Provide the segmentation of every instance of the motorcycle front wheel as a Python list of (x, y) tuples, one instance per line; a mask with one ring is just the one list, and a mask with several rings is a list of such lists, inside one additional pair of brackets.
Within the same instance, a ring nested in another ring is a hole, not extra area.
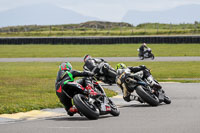
[(169, 97), (168, 96), (164, 96), (164, 103), (169, 104), (171, 103), (171, 101)]
[(136, 92), (142, 99), (143, 100), (147, 103), (152, 106), (158, 106), (159, 105), (159, 101), (158, 97), (154, 96), (156, 95), (151, 95), (144, 90), (142, 86), (137, 86), (136, 91)]
[(120, 114), (120, 112), (118, 108), (111, 99), (108, 98), (109, 102), (109, 104), (111, 108), (110, 114), (114, 116), (119, 116)]
[(73, 99), (75, 105), (78, 110), (79, 111), (85, 116), (89, 119), (94, 120), (99, 118), (99, 113), (100, 115), (99, 109), (94, 105), (90, 103), (88, 98), (85, 96), (81, 94), (78, 94), (74, 96)]

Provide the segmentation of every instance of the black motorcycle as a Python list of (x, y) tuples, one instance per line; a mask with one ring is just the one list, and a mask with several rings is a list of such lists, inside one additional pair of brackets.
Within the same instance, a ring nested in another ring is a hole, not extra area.
[[(124, 76), (126, 85), (129, 92), (133, 92), (135, 90), (138, 95), (142, 100), (143, 101), (147, 103), (152, 106), (157, 106), (161, 103), (163, 102), (170, 105), (171, 101), (166, 95), (163, 89), (158, 89), (151, 87), (147, 80), (142, 80), (140, 76), (135, 74), (127, 75), (124, 72), (122, 76)], [(159, 83), (155, 80), (155, 82)]]
[(152, 52), (151, 48), (147, 48), (144, 52), (142, 52), (138, 49), (139, 52), (138, 56), (140, 60), (144, 60), (144, 58), (151, 58), (153, 61), (155, 57), (153, 53)]
[(85, 116), (89, 119), (98, 119), (100, 114), (101, 115), (109, 114), (109, 113), (114, 116), (119, 116), (120, 112), (118, 108), (113, 102), (110, 98), (107, 97), (103, 88), (97, 81), (95, 78), (90, 78), (94, 86), (94, 90), (98, 93), (98, 95), (94, 97), (89, 96), (91, 95), (76, 94), (73, 98), (74, 104), (80, 113), (81, 114)]
[[(111, 67), (107, 62), (102, 62), (104, 63), (99, 64), (98, 69), (100, 71), (94, 72), (95, 76), (96, 79), (110, 85), (115, 84), (115, 80), (117, 75), (116, 70)], [(87, 67), (82, 67), (85, 69), (83, 70), (90, 71)]]

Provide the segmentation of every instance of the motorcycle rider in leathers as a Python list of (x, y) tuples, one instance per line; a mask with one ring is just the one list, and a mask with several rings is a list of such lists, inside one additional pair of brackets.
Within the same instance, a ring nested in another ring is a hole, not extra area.
[(144, 55), (147, 51), (144, 50), (148, 48), (146, 44), (147, 43), (143, 43), (139, 48), (139, 51), (142, 56), (144, 56)]
[(121, 75), (124, 73), (128, 75), (130, 75), (134, 73), (135, 74), (139, 75), (143, 80), (145, 77), (150, 84), (150, 86), (157, 88), (155, 89), (160, 89), (162, 88), (159, 84), (154, 81), (154, 79), (151, 74), (149, 70), (148, 68), (147, 70), (147, 67), (143, 65), (135, 67), (126, 67), (126, 65), (122, 63), (118, 63), (116, 67), (117, 71), (117, 75), (116, 82), (117, 84), (121, 89), (123, 93), (123, 99), (128, 102), (129, 102), (133, 100), (134, 100), (138, 101), (142, 103), (143, 102), (141, 98), (140, 100), (140, 97), (130, 94), (133, 93), (129, 91), (126, 86), (125, 81), (127, 79), (123, 79)]
[[(104, 77), (101, 77), (106, 79), (101, 79), (99, 80), (105, 81), (109, 81), (106, 78), (106, 76), (108, 76), (112, 78), (114, 83), (115, 83), (116, 73), (115, 69), (112, 68), (107, 62), (102, 59), (93, 58), (89, 55), (85, 55), (84, 59), (84, 63), (85, 63), (83, 67), (83, 68), (92, 72), (95, 74), (100, 75), (104, 75)], [(102, 68), (105, 67), (106, 67), (107, 72), (104, 72)], [(110, 84), (112, 84), (111, 82)]]
[[(71, 89), (76, 89), (77, 92), (81, 94), (85, 94), (85, 95), (89, 93), (91, 95), (97, 95), (97, 93), (93, 90), (93, 86), (90, 80), (89, 81), (86, 77), (93, 76), (94, 74), (90, 72), (72, 70), (72, 65), (68, 62), (63, 62), (59, 67), (59, 72), (58, 70), (55, 86), (56, 90), (56, 94), (58, 97), (60, 101), (64, 106), (66, 111), (67, 111), (68, 115), (72, 116), (79, 111), (74, 107), (73, 107), (71, 99), (74, 98), (68, 95), (70, 92), (69, 90)], [(86, 78), (79, 79), (79, 82), (74, 82), (74, 78), (77, 77), (84, 77)], [(75, 94), (70, 94), (73, 95)], [(72, 87), (73, 85), (73, 88)]]

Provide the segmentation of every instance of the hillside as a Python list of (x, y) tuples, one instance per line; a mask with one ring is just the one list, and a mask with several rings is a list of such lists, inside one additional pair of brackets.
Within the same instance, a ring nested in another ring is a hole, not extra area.
[(136, 25), (143, 23), (170, 23), (174, 24), (185, 23), (192, 23), (195, 21), (200, 21), (200, 13), (199, 15), (200, 9), (200, 5), (184, 5), (186, 6), (181, 6), (167, 10), (163, 11), (143, 11), (144, 12), (140, 11), (132, 10), (128, 11), (122, 19), (123, 22), (127, 22)]
[(184, 24), (174, 24), (152, 23), (148, 23), (140, 24), (136, 26), (132, 26), (131, 24), (127, 23), (110, 22), (98, 21), (89, 21), (82, 23), (78, 24), (74, 24), (52, 25), (35, 25), (13, 26), (0, 28), (0, 37), (14, 37), (35, 36), (86, 36), (117, 36), (148, 35), (199, 35), (200, 33), (200, 22), (194, 21), (196, 22)]
[(58, 7), (54, 5), (48, 4), (40, 4), (36, 5), (33, 5), (20, 7), (2, 12), (0, 14), (1, 21), (0, 22), (0, 27), (10, 26), (23, 25), (51, 25), (62, 24), (79, 23), (87, 21), (98, 20), (100, 20), (98, 18), (86, 16), (83, 15), (75, 12), (73, 11)]
[(51, 30), (60, 30), (69, 29), (67, 30), (72, 29), (92, 29), (96, 28), (101, 29), (116, 28), (125, 27), (132, 27), (132, 25), (128, 23), (120, 22), (122, 23), (117, 22), (113, 22), (97, 21), (90, 21), (86, 22), (78, 24), (71, 24), (55, 25), (30, 25), (16, 26), (12, 26), (0, 28), (2, 32), (3, 30), (4, 32), (11, 31), (17, 32), (22, 31), (48, 31), (50, 28), (51, 26)]

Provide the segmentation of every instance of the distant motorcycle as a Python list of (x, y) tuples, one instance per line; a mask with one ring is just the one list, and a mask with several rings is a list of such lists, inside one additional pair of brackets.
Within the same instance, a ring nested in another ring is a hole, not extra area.
[(140, 60), (143, 60), (145, 58), (151, 58), (153, 61), (155, 57), (153, 53), (152, 52), (151, 48), (147, 48), (144, 52), (144, 54), (142, 54), (142, 53), (138, 48), (137, 51), (139, 51), (138, 58), (139, 56)]
[(76, 94), (73, 98), (74, 103), (76, 107), (80, 113), (81, 114), (85, 116), (89, 119), (98, 119), (100, 114), (101, 115), (109, 114), (109, 113), (114, 116), (119, 116), (120, 112), (118, 108), (113, 102), (110, 98), (107, 97), (105, 92), (101, 85), (99, 84), (95, 78), (91, 78), (91, 80), (94, 86), (94, 91), (99, 92), (97, 93), (101, 95), (99, 95), (94, 97), (87, 96), (82, 94)]

